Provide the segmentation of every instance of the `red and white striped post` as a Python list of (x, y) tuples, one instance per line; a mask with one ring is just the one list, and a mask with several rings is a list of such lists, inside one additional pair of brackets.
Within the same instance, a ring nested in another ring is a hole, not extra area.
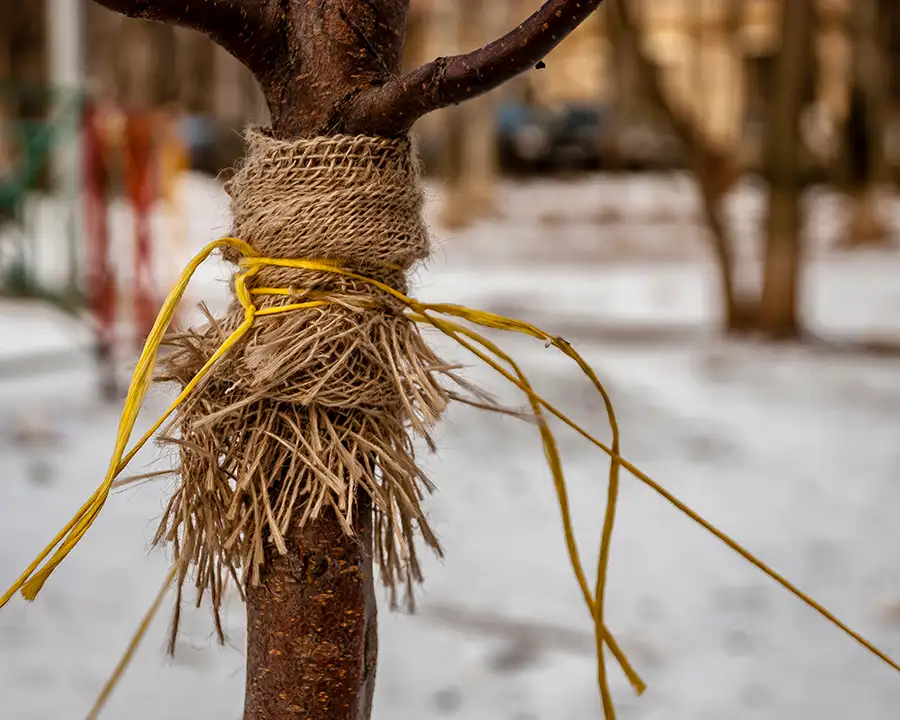
[(126, 185), (131, 202), (134, 221), (134, 247), (133, 284), (134, 319), (137, 344), (141, 346), (152, 328), (157, 311), (156, 293), (152, 254), (151, 211), (155, 193), (154, 172), (154, 123), (149, 113), (143, 112), (128, 113), (126, 121), (124, 150), (125, 154)]
[(105, 142), (100, 126), (101, 114), (93, 103), (86, 102), (83, 119), (83, 141), (85, 204), (85, 218), (88, 245), (87, 252), (87, 294), (95, 336), (95, 350), (101, 382), (101, 389), (105, 397), (113, 400), (117, 395), (117, 386), (115, 372), (115, 325), (116, 283), (109, 256), (110, 249), (108, 216), (109, 168)]

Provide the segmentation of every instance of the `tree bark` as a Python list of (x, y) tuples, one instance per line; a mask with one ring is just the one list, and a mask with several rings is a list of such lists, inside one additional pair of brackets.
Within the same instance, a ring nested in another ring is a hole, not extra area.
[(758, 314), (758, 329), (771, 339), (795, 339), (800, 336), (801, 328), (798, 310), (798, 296), (803, 245), (800, 201), (802, 192), (801, 171), (802, 142), (800, 116), (805, 103), (811, 70), (811, 51), (812, 29), (815, 19), (813, 0), (793, 0), (783, 5), (781, 47), (776, 63), (774, 89), (769, 115), (766, 164), (769, 183), (769, 193), (762, 295)]
[(292, 533), (287, 539), (289, 553), (285, 557), (271, 551), (263, 570), (260, 585), (249, 589), (247, 599), (248, 631), (245, 720), (273, 720), (297, 717), (319, 720), (364, 720), (370, 717), (377, 655), (377, 612), (373, 585), (371, 505), (361, 497), (355, 538), (348, 537), (331, 510), (301, 531)]
[[(279, 720), (296, 717), (314, 720), (367, 720), (371, 714), (377, 659), (377, 604), (373, 579), (371, 507), (362, 497), (354, 526), (357, 538), (349, 538), (334, 513), (328, 512), (302, 530), (297, 526), (287, 535), (288, 555), (280, 556), (271, 549), (258, 586), (249, 588), (247, 595), (247, 663), (244, 720)], [(339, 132), (346, 99), (368, 85), (400, 73), (407, 6), (402, 0), (357, 1), (340, 3), (304, 2), (300, 11), (289, 15), (279, 30), (284, 65), (259, 78), (270, 109), (274, 135), (286, 139)]]
[[(717, 195), (714, 184), (708, 180), (700, 183), (702, 212), (708, 229), (712, 238), (712, 249), (718, 272), (719, 288), (723, 311), (723, 320), (725, 332), (729, 334), (741, 334), (754, 330), (756, 319), (755, 306), (739, 292), (736, 281), (736, 265), (732, 241), (723, 216), (721, 197)], [(712, 173), (711, 169), (706, 171), (703, 177)]]

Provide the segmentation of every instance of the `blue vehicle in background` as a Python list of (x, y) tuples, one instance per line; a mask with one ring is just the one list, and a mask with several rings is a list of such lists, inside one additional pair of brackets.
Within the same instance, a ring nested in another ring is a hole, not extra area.
[(515, 173), (543, 172), (565, 170), (596, 170), (605, 167), (610, 156), (613, 122), (613, 109), (598, 104), (572, 103), (552, 108), (531, 104), (508, 104), (501, 107), (497, 116), (497, 132), (499, 159), (503, 170)]

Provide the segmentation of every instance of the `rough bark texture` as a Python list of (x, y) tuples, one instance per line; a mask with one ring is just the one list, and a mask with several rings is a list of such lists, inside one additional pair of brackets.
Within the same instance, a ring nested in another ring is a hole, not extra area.
[[(548, 0), (534, 15), (504, 37), (471, 53), (438, 59), (408, 73), (400, 74), (409, 0), (97, 0), (101, 5), (129, 16), (174, 23), (203, 32), (244, 63), (260, 82), (270, 110), (274, 136), (285, 139), (349, 133), (396, 137), (404, 134), (421, 115), (482, 94), (535, 65), (601, 4), (602, 0)], [(245, 720), (275, 720), (298, 717), (307, 720), (363, 720), (370, 716), (376, 655), (376, 604), (372, 582), (370, 513), (357, 513), (357, 541), (348, 538), (335, 517), (328, 515), (286, 537), (289, 553), (282, 558), (273, 553), (265, 565), (261, 584), (248, 592), (248, 645)]]
[(94, 0), (105, 7), (130, 16), (175, 23), (204, 32), (249, 67), (262, 86), (271, 111), (274, 134), (282, 138), (301, 137), (316, 134), (358, 133), (393, 137), (407, 132), (415, 121), (429, 112), (482, 95), (534, 66), (600, 6), (604, 0), (547, 0), (535, 13), (503, 37), (468, 53), (437, 59), (405, 74), (399, 72), (410, 0), (344, 0), (337, 2), (306, 0)]
[(314, 525), (287, 538), (289, 553), (286, 557), (272, 552), (263, 570), (260, 587), (252, 588), (248, 595), (248, 633), (245, 719), (270, 720), (295, 717), (322, 720), (364, 719), (370, 717), (377, 655), (376, 609), (373, 584), (371, 507), (361, 498), (357, 538), (348, 537), (330, 510)]

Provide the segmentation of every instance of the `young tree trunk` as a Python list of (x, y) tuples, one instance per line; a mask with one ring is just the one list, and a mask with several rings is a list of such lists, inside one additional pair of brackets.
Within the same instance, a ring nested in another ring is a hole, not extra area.
[[(720, 296), (723, 309), (723, 323), (726, 334), (741, 334), (751, 331), (755, 328), (756, 317), (754, 304), (742, 295), (737, 287), (736, 274), (736, 261), (734, 255), (733, 244), (724, 218), (721, 198), (716, 192), (715, 187), (716, 183), (709, 177), (717, 172), (712, 167), (698, 170), (699, 177), (707, 179), (700, 182), (703, 215), (712, 239), (712, 248), (718, 274)], [(711, 165), (721, 161), (714, 156), (707, 159), (706, 164)]]
[[(416, 120), (427, 113), (481, 95), (533, 66), (597, 8), (603, 0), (548, 0), (531, 17), (501, 39), (464, 55), (437, 59), (405, 74), (400, 74), (409, 0), (344, 0), (340, 3), (317, 0), (178, 0), (96, 0), (107, 7), (129, 15), (178, 24), (204, 32), (248, 66), (261, 85), (271, 114), (271, 133), (282, 140), (341, 134), (362, 134), (392, 138), (405, 135)], [(260, 584), (248, 590), (247, 685), (245, 720), (277, 720), (300, 717), (310, 720), (365, 720), (370, 714), (376, 651), (376, 606), (372, 578), (371, 506), (360, 496), (354, 520), (355, 539), (350, 539), (334, 515), (327, 512), (301, 529), (298, 519), (286, 534), (287, 555), (279, 555), (269, 546)]]
[(801, 329), (798, 311), (798, 296), (803, 245), (800, 201), (802, 192), (801, 170), (802, 142), (800, 118), (805, 102), (811, 70), (811, 29), (815, 19), (813, 0), (793, 0), (783, 6), (781, 48), (776, 63), (774, 87), (769, 116), (767, 146), (767, 173), (769, 181), (769, 193), (762, 295), (759, 308), (758, 329), (771, 339), (791, 339), (799, 337)]
[(260, 585), (250, 588), (247, 598), (248, 634), (244, 720), (276, 720), (281, 718), (302, 717), (317, 720), (367, 720), (371, 714), (377, 656), (377, 607), (373, 583), (371, 506), (363, 500), (359, 508), (356, 539), (348, 536), (332, 511), (325, 513), (318, 521), (287, 537), (289, 554), (285, 556), (272, 552), (264, 569)]

